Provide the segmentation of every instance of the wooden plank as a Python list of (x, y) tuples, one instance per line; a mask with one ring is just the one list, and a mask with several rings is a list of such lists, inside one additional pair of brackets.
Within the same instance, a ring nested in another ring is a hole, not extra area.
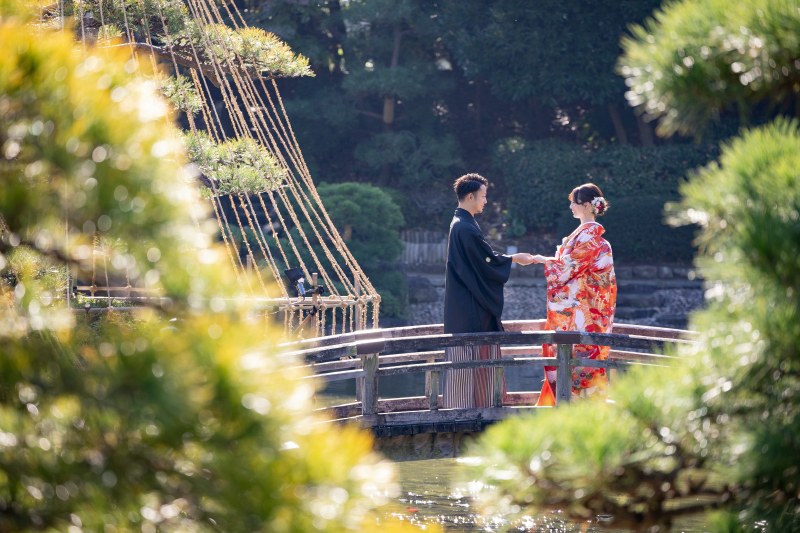
[(348, 370), (344, 371), (314, 374), (300, 378), (302, 380), (318, 380), (328, 382), (338, 381), (363, 377), (367, 374), (364, 370)]
[(378, 399), (378, 375), (377, 373), (379, 361), (377, 352), (374, 354), (367, 354), (363, 356), (363, 368), (365, 372), (361, 396), (362, 400), (362, 411), (363, 415), (372, 415), (377, 413)]
[(667, 362), (671, 360), (680, 360), (684, 357), (666, 355), (614, 350), (610, 350), (609, 355), (609, 360), (645, 361), (646, 362)]
[(504, 367), (495, 367), (493, 373), (492, 407), (502, 407), (503, 405), (504, 374)]
[(377, 372), (380, 377), (400, 374), (461, 369), (468, 369), (498, 367), (507, 367), (536, 366), (541, 367), (555, 364), (554, 358), (532, 357), (530, 358), (494, 359), (467, 361), (444, 361), (440, 362), (398, 366), (392, 367), (381, 367)]
[[(426, 352), (416, 352), (407, 354), (381, 355), (379, 359), (381, 368), (390, 364), (409, 363), (417, 361), (424, 361), (431, 363), (444, 358), (444, 351), (428, 351)], [(609, 360), (614, 361), (618, 360), (652, 362), (660, 362), (669, 360), (682, 359), (681, 357), (616, 350), (609, 350)], [(314, 372), (332, 371), (360, 367), (361, 363), (361, 358), (352, 358), (344, 360), (303, 365), (291, 368), (301, 368)], [(541, 346), (515, 346), (513, 347), (504, 347), (502, 351), (504, 359), (509, 359), (528, 356), (541, 356), (542, 352)], [(100, 309), (105, 313), (106, 308)]]
[(480, 419), (485, 421), (500, 420), (532, 411), (536, 407), (488, 407), (486, 408), (458, 409), (446, 409), (415, 411), (408, 411), (388, 413), (381, 413), (374, 415), (361, 417), (362, 427), (372, 427), (378, 425), (383, 426), (451, 422)]
[[(443, 335), (443, 324), (434, 324), (372, 330), (365, 330), (354, 333), (347, 333), (281, 344), (279, 348), (295, 351), (318, 347), (347, 344), (361, 340), (380, 338), (393, 339), (439, 335)], [(614, 334), (632, 335), (636, 337), (641, 337), (665, 340), (673, 339), (678, 340), (682, 338), (684, 333), (688, 337), (692, 337), (696, 332), (648, 326), (627, 325), (618, 324), (613, 327)], [(545, 321), (541, 319), (533, 320), (503, 321), (506, 332), (525, 332), (543, 331)], [(530, 344), (542, 344), (534, 342)]]
[(572, 369), (569, 362), (572, 358), (573, 345), (569, 344), (561, 344), (557, 346), (557, 366), (556, 389), (556, 406), (569, 405), (571, 399)]
[[(429, 371), (425, 373), (425, 395), (426, 397), (430, 397), (431, 393), (431, 375), (430, 371)], [(434, 363), (436, 359), (429, 359), (425, 362), (430, 363)]]
[(695, 338), (699, 335), (697, 331), (683, 330), (671, 328), (665, 328), (650, 326), (646, 326), (623, 324), (614, 324), (612, 328), (613, 333), (631, 335), (641, 335), (669, 339), (680, 339)]
[(438, 410), (439, 402), (439, 371), (433, 371), (429, 373), (430, 379), (430, 389), (427, 395), (429, 402), (428, 406), (430, 410)]
[(534, 392), (507, 392), (503, 405), (506, 406), (535, 406), (539, 400), (540, 391)]
[[(495, 332), (433, 335), (409, 338), (388, 339), (384, 340), (384, 352), (401, 352), (423, 350), (429, 350), (454, 346), (507, 345), (525, 345), (549, 343), (554, 344), (562, 343), (595, 345), (628, 348), (639, 348), (650, 349), (656, 347), (663, 347), (666, 341), (662, 339), (649, 337), (577, 332), (565, 332), (542, 331), (538, 332)], [(691, 342), (682, 340), (670, 340), (678, 343)]]
[(98, 313), (119, 312), (127, 312), (144, 311), (152, 308), (148, 306), (141, 306), (139, 307), (105, 307), (101, 308), (77, 309), (71, 309), (71, 312), (75, 314), (82, 314), (89, 313), (93, 314)]
[(311, 362), (322, 362), (340, 359), (346, 357), (352, 357), (357, 355), (357, 344), (351, 344), (349, 345), (341, 345), (322, 348), (314, 348), (281, 353), (279, 357), (286, 358), (299, 358)]
[(602, 360), (583, 358), (573, 358), (570, 363), (573, 366), (581, 366), (595, 368), (599, 368), (618, 369), (625, 368), (631, 365), (651, 366), (665, 367), (669, 365), (659, 365), (651, 363), (644, 363), (640, 361), (612, 360)]

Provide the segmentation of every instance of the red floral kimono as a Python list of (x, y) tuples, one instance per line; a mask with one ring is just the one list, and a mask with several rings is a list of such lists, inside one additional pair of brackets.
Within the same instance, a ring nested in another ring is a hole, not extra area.
[[(605, 230), (598, 222), (588, 222), (581, 225), (570, 235), (563, 239), (563, 244), (559, 246), (554, 260), (546, 261), (545, 274), (547, 281), (547, 319), (545, 329), (563, 331), (610, 332), (614, 315), (617, 291), (612, 252), (609, 243), (601, 237)], [(605, 369), (585, 367), (572, 367), (572, 398), (586, 397), (603, 401), (608, 397), (608, 378)], [(554, 405), (556, 367), (545, 367), (546, 379), (538, 405)], [(573, 345), (573, 357), (607, 360), (610, 348), (586, 345)], [(543, 346), (543, 357), (555, 357), (553, 346), (547, 344)]]

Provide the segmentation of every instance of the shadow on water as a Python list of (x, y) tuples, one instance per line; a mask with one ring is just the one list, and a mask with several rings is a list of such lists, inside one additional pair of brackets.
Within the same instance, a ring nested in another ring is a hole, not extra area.
[[(405, 374), (383, 377), (379, 379), (379, 395), (381, 399), (420, 396), (424, 395), (425, 373)], [(508, 392), (539, 391), (544, 378), (543, 369), (535, 367), (516, 367), (506, 370), (506, 384)], [(327, 406), (356, 401), (355, 379), (330, 382), (325, 389), (320, 392), (317, 398), (317, 403), (319, 407)], [(442, 390), (440, 382), (440, 391)]]
[[(388, 514), (397, 519), (407, 521), (423, 530), (440, 528), (447, 532), (504, 531), (519, 531), (547, 533), (588, 532), (618, 533), (624, 530), (601, 529), (597, 524), (568, 522), (560, 518), (560, 513), (549, 512), (537, 516), (527, 517), (511, 522), (501, 517), (483, 517), (478, 510), (478, 498), (483, 487), (477, 482), (464, 482), (461, 477), (458, 459), (434, 459), (429, 460), (396, 463), (400, 494)], [(676, 521), (671, 530), (675, 533), (702, 533), (706, 526), (700, 516)]]

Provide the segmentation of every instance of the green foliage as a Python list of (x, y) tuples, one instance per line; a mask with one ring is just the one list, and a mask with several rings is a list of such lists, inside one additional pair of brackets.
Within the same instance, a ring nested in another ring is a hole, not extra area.
[[(0, 111), (3, 127), (0, 137), (4, 156), (0, 163), (3, 180), (0, 211), (11, 231), (26, 245), (47, 255), (57, 253), (77, 263), (84, 270), (90, 270), (92, 237), (96, 229), (110, 242), (124, 232), (136, 244), (125, 257), (111, 257), (112, 263), (129, 267), (132, 282), (140, 282), (149, 271), (149, 283), (161, 286), (177, 298), (189, 293), (191, 276), (185, 269), (174, 270), (168, 278), (161, 279), (160, 267), (147, 259), (147, 251), (154, 246), (165, 261), (176, 261), (186, 246), (182, 236), (192, 228), (189, 203), (174, 203), (175, 197), (194, 194), (186, 187), (182, 171), (176, 163), (176, 146), (171, 140), (172, 128), (165, 119), (169, 108), (148, 83), (133, 79), (124, 71), (125, 51), (89, 53), (85, 61), (72, 56), (73, 45), (68, 36), (38, 40), (29, 33), (6, 24), (0, 31), (0, 44), (4, 50), (20, 50), (5, 55), (0, 75)], [(153, 183), (153, 173), (164, 178)], [(68, 223), (69, 231), (67, 240), (64, 222)]]
[(405, 276), (393, 268), (389, 268), (384, 264), (396, 261), (403, 249), (403, 245), (399, 238), (399, 229), (404, 225), (403, 214), (387, 193), (376, 187), (370, 185), (354, 183), (328, 184), (323, 183), (318, 187), (318, 191), (335, 226), (341, 233), (345, 233), (348, 225), (352, 228), (352, 237), (347, 243), (348, 247), (381, 296), (381, 312), (382, 316), (399, 317), (405, 316), (405, 295), (406, 291)]
[(566, 508), (572, 517), (583, 519), (600, 514), (614, 515), (613, 527), (668, 527), (675, 516), (718, 506), (730, 512), (712, 520), (717, 531), (756, 530), (764, 524), (777, 531), (794, 531), (799, 527), (796, 458), (800, 452), (800, 411), (794, 398), (800, 389), (800, 356), (795, 348), (800, 342), (798, 290), (800, 275), (797, 259), (800, 248), (800, 187), (796, 153), (800, 150), (798, 123), (780, 119), (771, 125), (750, 131), (723, 147), (719, 162), (709, 164), (680, 188), (684, 200), (672, 210), (673, 221), (696, 222), (702, 227), (697, 265), (708, 284), (707, 309), (694, 314), (691, 327), (702, 333), (700, 345), (680, 348), (674, 365), (666, 369), (635, 368), (612, 386), (614, 405), (581, 404), (498, 426), (488, 433), (478, 452), (489, 455), (480, 468), (485, 484), (498, 485), (504, 496), (494, 508), (520, 506), (520, 514), (547, 507)]
[[(147, 38), (158, 48), (146, 50), (171, 63), (174, 54), (179, 58), (194, 60), (195, 52), (200, 62), (209, 65), (212, 58), (224, 65), (232, 51), (250, 74), (268, 77), (314, 76), (308, 65), (308, 59), (295, 53), (283, 41), (259, 28), (231, 28), (223, 24), (209, 24), (198, 27), (185, 3), (181, 0), (119, 0), (110, 2), (98, 0), (90, 0), (82, 3), (65, 3), (65, 16), (75, 15), (76, 19), (84, 18), (84, 24), (75, 24), (78, 37), (82, 38), (88, 24), (90, 30), (104, 39), (112, 38), (120, 29), (124, 35), (131, 35), (136, 42), (145, 43)], [(101, 21), (109, 25), (110, 32), (103, 32)], [(206, 74), (215, 79), (212, 69), (208, 69)], [(61, 14), (53, 10), (51, 15), (56, 18)]]
[(419, 187), (425, 189), (429, 183), (444, 175), (452, 175), (452, 170), (463, 165), (458, 154), (458, 143), (453, 135), (438, 136), (430, 135), (418, 136), (409, 131), (378, 134), (356, 147), (355, 157), (370, 167), (376, 174), (384, 163), (395, 165), (398, 173), (392, 181), (394, 187), (413, 189)]
[[(251, 138), (232, 138), (219, 144), (205, 132), (198, 130), (196, 134), (185, 134), (183, 140), (191, 159), (196, 162), (204, 175), (215, 181), (214, 186), (217, 194), (253, 194), (273, 190), (282, 185), (286, 172), (272, 153)], [(206, 197), (214, 193), (205, 185), (202, 192)]]
[(617, 257), (628, 261), (651, 260), (684, 261), (692, 259), (692, 230), (685, 228), (673, 229), (663, 223), (663, 209), (666, 202), (677, 200), (679, 187), (689, 170), (707, 162), (717, 155), (717, 148), (709, 145), (671, 145), (652, 148), (620, 147), (606, 147), (588, 152), (578, 146), (554, 141), (528, 141), (512, 138), (497, 144), (494, 155), (494, 169), (504, 177), (508, 195), (509, 216), (528, 228), (557, 228), (559, 235), (568, 235), (576, 226), (568, 207), (568, 194), (574, 187), (590, 181), (599, 186), (612, 206), (608, 214), (600, 219)]
[[(632, 262), (651, 263), (660, 261), (690, 263), (696, 250), (692, 243), (697, 230), (692, 227), (673, 227), (665, 222), (665, 204), (678, 199), (672, 195), (658, 195), (656, 196), (624, 196), (615, 201), (608, 214), (598, 219), (605, 229), (604, 237), (610, 242), (616, 261), (621, 264), (628, 264)], [(579, 224), (570, 211), (566, 210), (558, 217), (557, 235), (561, 237), (569, 235)]]
[(550, 103), (570, 104), (580, 102), (603, 104), (616, 101), (624, 86), (614, 74), (614, 62), (620, 51), (618, 41), (629, 23), (643, 20), (660, 2), (656, 1), (626, 0), (612, 3), (600, 1), (562, 2), (555, 0), (531, 2), (524, 0), (501, 0), (486, 2), (442, 2), (441, 23), (444, 27), (443, 37), (469, 78), (486, 78), (497, 95), (514, 100), (533, 98)]
[(797, 37), (800, 32), (800, 13), (795, 0), (747, 0), (733, 4), (724, 0), (685, 0), (668, 4), (643, 26), (632, 27), (633, 37), (623, 39), (624, 55), (619, 59), (618, 68), (630, 89), (626, 96), (631, 105), (638, 106), (652, 118), (660, 117), (658, 131), (666, 136), (675, 132), (698, 134), (729, 105), (737, 104), (742, 118), (746, 120), (750, 107), (762, 100), (788, 104), (797, 91), (797, 85), (800, 80), (800, 42)]
[(185, 76), (177, 75), (179, 76), (170, 76), (160, 81), (162, 95), (169, 101), (173, 109), (186, 112), (194, 115), (202, 109), (202, 100), (192, 82)]
[[(0, 531), (246, 531), (377, 530), (369, 510), (394, 490), (389, 468), (373, 454), (370, 438), (358, 430), (322, 424), (311, 411), (312, 386), (299, 383), (276, 352), (273, 333), (267, 336), (229, 272), (224, 248), (212, 244), (216, 223), (197, 207), (196, 188), (188, 186), (181, 167), (185, 155), (174, 139), (165, 103), (148, 84), (130, 80), (124, 69), (128, 53), (88, 49), (85, 59), (68, 35), (26, 27), (3, 11), (0, 21), (0, 147), (0, 212), (2, 216), (0, 250)], [(70, 260), (80, 267), (89, 259), (91, 239), (96, 230), (113, 246), (108, 267), (144, 281), (170, 299), (134, 315), (102, 314), (89, 325), (75, 317), (41, 280), (41, 266)], [(6, 282), (11, 267), (18, 284), (13, 290)], [(69, 242), (65, 242), (64, 218), (69, 222)]]
[(392, 202), (391, 197), (380, 189), (371, 185), (354, 183), (330, 184), (323, 183), (318, 186), (318, 191), (330, 216), (340, 233), (344, 233), (347, 226), (352, 226), (352, 237), (347, 246), (362, 266), (375, 267), (379, 261), (393, 261), (401, 254), (403, 246), (398, 237), (398, 230), (403, 224), (403, 216), (398, 207)]
[[(387, 193), (371, 185), (355, 183), (328, 184), (322, 182), (318, 187), (318, 191), (336, 229), (346, 238), (349, 228), (351, 236), (346, 244), (356, 260), (381, 296), (381, 315), (386, 316), (402, 317), (405, 313), (405, 276), (384, 264), (396, 261), (403, 249), (398, 232), (403, 225), (403, 214)], [(330, 269), (329, 262), (322, 252), (321, 247), (315, 246), (314, 249), (326, 268)], [(307, 264), (313, 264), (310, 253), (305, 250), (299, 250)], [(295, 228), (291, 231), (296, 242), (302, 242)]]

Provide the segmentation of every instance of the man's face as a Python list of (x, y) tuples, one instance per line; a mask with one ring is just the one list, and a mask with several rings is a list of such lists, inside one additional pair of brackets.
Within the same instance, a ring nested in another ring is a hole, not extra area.
[(469, 206), (469, 211), (474, 214), (481, 213), (483, 210), (487, 202), (486, 195), (487, 190), (485, 185), (481, 185), (480, 189), (474, 193), (470, 193), (467, 198)]

